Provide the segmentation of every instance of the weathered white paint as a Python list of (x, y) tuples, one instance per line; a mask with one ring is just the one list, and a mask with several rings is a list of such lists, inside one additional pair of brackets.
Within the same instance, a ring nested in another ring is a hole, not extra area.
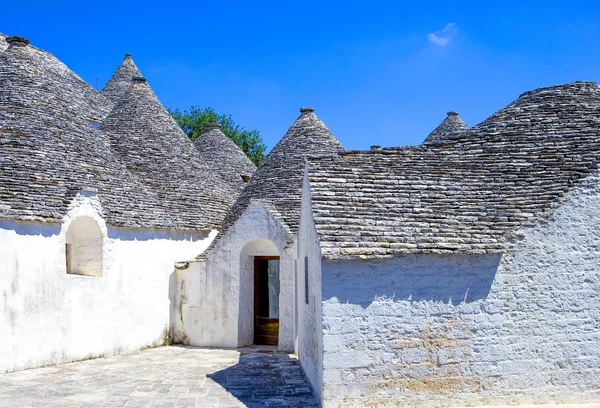
[[(112, 228), (102, 220), (102, 208), (94, 196), (79, 195), (74, 201), (62, 225), (0, 220), (0, 372), (10, 371), (77, 360), (128, 351), (164, 343), (169, 321), (169, 279), (174, 270), (174, 261), (188, 258), (204, 250), (216, 233), (204, 232), (184, 234), (173, 231)], [(67, 275), (65, 251), (66, 233), (71, 223), (80, 217), (89, 217), (97, 223), (103, 238), (102, 277)]]
[[(303, 187), (301, 216), (300, 223), (301, 227), (298, 234), (297, 289), (298, 319), (298, 357), (304, 372), (308, 379), (318, 399), (322, 397), (323, 370), (323, 347), (322, 324), (321, 253), (312, 213), (311, 195), (305, 171)], [(306, 301), (306, 282), (305, 277), (308, 271), (308, 305)]]
[(541, 222), (533, 228), (521, 231), (505, 255), (415, 255), (380, 261), (323, 262), (323, 407), (377, 406), (421, 406), (535, 403), (582, 402), (598, 400), (600, 388), (600, 190), (596, 177), (566, 197), (547, 222)]
[(239, 347), (253, 344), (254, 306), (253, 256), (268, 255), (280, 256), (280, 290), (279, 309), (280, 313), (279, 350), (293, 351), (294, 328), (293, 321), (293, 246), (290, 240), (290, 234), (261, 202), (253, 202), (227, 231), (210, 253), (206, 262), (190, 262), (189, 268), (178, 271), (176, 276), (179, 295), (176, 300), (176, 307), (172, 308), (172, 331), (175, 341), (197, 346)]

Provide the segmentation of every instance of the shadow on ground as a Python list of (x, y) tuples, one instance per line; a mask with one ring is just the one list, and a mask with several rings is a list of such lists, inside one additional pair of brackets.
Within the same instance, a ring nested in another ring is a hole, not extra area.
[(238, 364), (206, 376), (217, 383), (249, 408), (268, 407), (319, 407), (297, 359), (292, 357), (285, 353), (278, 352), (265, 348), (239, 348), (240, 356)]

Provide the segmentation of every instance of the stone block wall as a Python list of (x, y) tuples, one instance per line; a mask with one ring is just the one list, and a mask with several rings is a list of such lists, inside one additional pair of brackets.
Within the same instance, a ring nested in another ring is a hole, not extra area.
[(600, 202), (596, 178), (581, 188), (571, 193), (547, 220), (528, 230), (519, 231), (506, 253), (481, 255), (413, 255), (378, 261), (323, 261), (323, 403), (325, 407), (378, 405), (383, 406), (451, 406), (455, 405), (573, 402), (600, 400)]

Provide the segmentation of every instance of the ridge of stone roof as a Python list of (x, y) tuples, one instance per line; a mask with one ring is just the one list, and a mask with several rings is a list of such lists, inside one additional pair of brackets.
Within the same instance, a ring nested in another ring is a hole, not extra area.
[(117, 104), (131, 85), (133, 77), (142, 77), (141, 73), (135, 64), (130, 54), (125, 54), (124, 59), (100, 92), (100, 94), (114, 104)]
[(97, 116), (90, 108), (90, 95), (80, 79), (54, 57), (20, 41), (13, 41), (5, 52), (0, 55), (0, 152), (0, 166), (3, 170), (0, 180), (0, 217), (5, 218), (51, 222), (61, 222), (69, 204), (78, 193), (93, 191), (97, 193), (104, 210), (107, 223), (118, 226), (157, 226), (162, 216), (160, 209), (155, 212), (153, 206), (158, 200), (152, 198), (155, 194), (137, 182), (135, 177), (122, 165), (118, 162), (110, 150), (108, 141), (95, 131), (92, 125)]
[(459, 116), (457, 112), (453, 111), (447, 112), (447, 117), (430, 133), (423, 143), (426, 144), (442, 143), (445, 141), (458, 136), (457, 132), (460, 132), (464, 130), (468, 129), (468, 127), (462, 120)]
[(206, 163), (212, 164), (215, 172), (219, 173), (221, 177), (229, 183), (232, 188), (240, 191), (247, 185), (242, 176), (252, 176), (256, 170), (256, 166), (252, 162), (239, 146), (238, 146), (220, 130), (220, 126), (216, 124), (211, 124), (208, 129), (194, 141), (194, 146), (198, 149), (201, 159)]
[(335, 137), (326, 126), (314, 113), (314, 108), (301, 108), (300, 115), (282, 138), (265, 158), (263, 162), (258, 168), (225, 218), (223, 227), (209, 248), (196, 259), (201, 260), (205, 259), (229, 228), (243, 213), (251, 201), (258, 200), (269, 204), (280, 217), (279, 221), (293, 234), (297, 232), (299, 223), (301, 203), (302, 183), (306, 157), (312, 155), (334, 155), (343, 150), (343, 146)]
[(240, 192), (235, 190), (213, 170), (209, 163), (204, 162), (196, 148), (159, 101), (143, 77), (134, 77), (130, 87), (122, 96), (120, 101), (102, 123), (99, 129), (109, 140), (113, 152), (126, 166), (130, 172), (140, 177), (142, 183), (158, 193), (161, 205), (167, 209), (169, 216), (166, 221), (170, 226), (187, 229), (218, 227)]
[[(99, 123), (109, 113), (113, 106), (113, 104), (98, 93), (95, 89), (67, 67), (66, 65), (49, 52), (40, 49), (30, 44), (27, 39), (23, 38), (27, 42), (27, 48), (32, 54), (32, 58), (34, 58), (47, 73), (52, 75), (56, 81), (63, 81), (78, 91), (77, 100), (84, 103), (85, 111), (86, 118), (95, 123)], [(7, 41), (12, 41), (11, 39), (21, 38), (23, 37), (6, 37), (4, 43), (8, 45)]]
[(0, 54), (1, 54), (8, 48), (8, 44), (6, 41), (7, 36), (0, 32)]
[(535, 132), (540, 137), (555, 136), (559, 131), (563, 136), (567, 136), (574, 132), (577, 133), (578, 129), (570, 130), (570, 121), (581, 122), (581, 113), (586, 112), (591, 113), (590, 121), (594, 123), (596, 112), (589, 102), (600, 96), (600, 87), (596, 82), (578, 81), (572, 83), (557, 85), (535, 89), (521, 94), (517, 100), (493, 114), (482, 122), (470, 129), (476, 132), (484, 130), (491, 134), (501, 134), (505, 137), (515, 137), (524, 132)]
[(314, 217), (323, 256), (330, 259), (363, 258), (383, 258), (408, 253), (474, 253), (501, 252), (519, 229), (530, 226), (549, 215), (562, 197), (589, 177), (598, 173), (600, 157), (600, 87), (593, 83), (575, 83), (535, 90), (527, 93), (477, 126), (468, 130), (464, 136), (444, 144), (366, 151), (345, 152), (335, 156), (310, 159), (308, 169)]

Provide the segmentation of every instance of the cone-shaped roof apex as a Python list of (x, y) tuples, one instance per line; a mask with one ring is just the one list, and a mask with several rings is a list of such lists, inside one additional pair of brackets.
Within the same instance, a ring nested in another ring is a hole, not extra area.
[(0, 180), (0, 216), (7, 218), (60, 222), (68, 210), (67, 206), (76, 194), (83, 191), (97, 191), (107, 222), (116, 225), (139, 226), (155, 226), (155, 221), (144, 216), (158, 216), (152, 210), (157, 200), (151, 200), (152, 192), (145, 190), (110, 151), (108, 142), (91, 127), (97, 116), (91, 107), (96, 92), (53, 56), (32, 46), (16, 46), (14, 41), (9, 48), (0, 55), (0, 133), (2, 140), (0, 144), (0, 167), (4, 170)]
[(423, 143), (426, 144), (432, 144), (441, 143), (447, 140), (453, 136), (458, 132), (468, 129), (468, 127), (461, 119), (456, 111), (451, 111), (447, 113), (447, 117), (430, 133)]
[(104, 96), (114, 104), (118, 103), (124, 93), (130, 86), (133, 78), (139, 77), (143, 77), (141, 73), (133, 61), (130, 54), (125, 54), (125, 58), (121, 64), (111, 77), (102, 90), (100, 94)]
[[(284, 136), (270, 152), (254, 174), (238, 199), (227, 215), (220, 236), (240, 217), (251, 201), (259, 200), (269, 207), (286, 228), (293, 234), (298, 230), (301, 204), (302, 186), (306, 156), (313, 156), (334, 155), (343, 150), (343, 147), (321, 120), (316, 116), (313, 109), (307, 110), (302, 107), (301, 114), (292, 125)], [(198, 258), (204, 258), (209, 254), (209, 249)], [(217, 238), (211, 248), (215, 246)]]
[(204, 162), (193, 144), (158, 100), (146, 81), (135, 80), (123, 94), (120, 101), (100, 126), (100, 131), (107, 136), (114, 151), (132, 173), (143, 177), (143, 182), (162, 197), (164, 207), (168, 208), (175, 225), (184, 228), (208, 228), (220, 226), (226, 213), (239, 193), (231, 188), (212, 168), (212, 163)]
[(213, 123), (207, 125), (207, 130), (194, 141), (194, 145), (198, 150), (203, 161), (207, 163), (211, 163), (215, 171), (235, 189), (240, 191), (247, 185), (242, 176), (252, 176), (256, 170), (256, 167), (244, 152), (228, 137), (220, 130), (221, 126)]

